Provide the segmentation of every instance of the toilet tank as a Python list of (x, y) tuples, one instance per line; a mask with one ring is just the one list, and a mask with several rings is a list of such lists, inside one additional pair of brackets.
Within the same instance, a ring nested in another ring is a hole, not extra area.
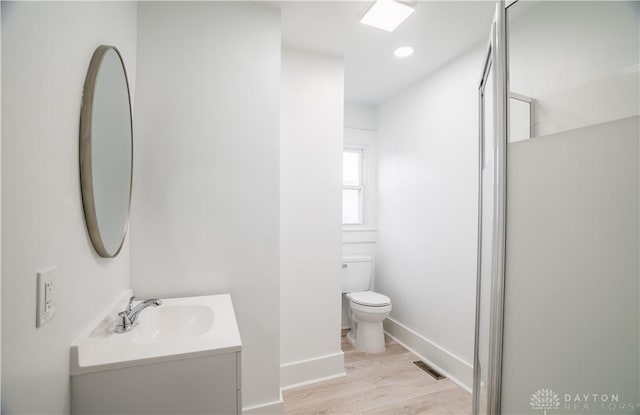
[(349, 256), (344, 256), (342, 260), (342, 292), (345, 293), (364, 291), (369, 290), (372, 274), (372, 257), (364, 255), (353, 255)]

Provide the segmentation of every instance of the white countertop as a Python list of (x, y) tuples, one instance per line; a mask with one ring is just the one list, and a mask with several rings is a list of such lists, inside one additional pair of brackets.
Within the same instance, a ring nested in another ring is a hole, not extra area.
[(219, 295), (163, 299), (163, 304), (157, 308), (149, 307), (139, 315), (137, 326), (127, 333), (114, 333), (117, 313), (125, 308), (124, 303), (119, 303), (115, 310), (110, 310), (105, 318), (88, 334), (80, 338), (71, 348), (71, 376), (75, 375), (113, 369), (240, 351), (242, 344), (230, 295)]

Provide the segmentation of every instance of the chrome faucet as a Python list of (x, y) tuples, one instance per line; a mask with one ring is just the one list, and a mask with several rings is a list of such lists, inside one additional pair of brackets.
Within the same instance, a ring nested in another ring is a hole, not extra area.
[(141, 302), (132, 308), (133, 301), (136, 299), (133, 295), (130, 299), (126, 310), (118, 313), (119, 322), (116, 326), (115, 331), (117, 333), (124, 333), (133, 329), (137, 324), (138, 315), (145, 309), (151, 306), (156, 307), (161, 305), (162, 301), (156, 298), (148, 299)]

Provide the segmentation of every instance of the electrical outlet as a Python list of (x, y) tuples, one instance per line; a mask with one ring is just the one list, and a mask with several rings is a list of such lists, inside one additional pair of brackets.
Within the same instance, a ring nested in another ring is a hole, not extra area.
[(56, 268), (52, 267), (47, 269), (39, 271), (37, 274), (37, 292), (36, 327), (42, 326), (54, 317), (56, 309)]

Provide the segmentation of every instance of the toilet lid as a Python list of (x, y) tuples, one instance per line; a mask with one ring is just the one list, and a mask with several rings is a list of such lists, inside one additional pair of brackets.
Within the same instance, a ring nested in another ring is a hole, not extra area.
[(351, 293), (349, 295), (350, 300), (358, 304), (366, 306), (384, 306), (392, 304), (390, 298), (384, 295), (371, 291), (365, 291), (361, 292), (357, 292)]

